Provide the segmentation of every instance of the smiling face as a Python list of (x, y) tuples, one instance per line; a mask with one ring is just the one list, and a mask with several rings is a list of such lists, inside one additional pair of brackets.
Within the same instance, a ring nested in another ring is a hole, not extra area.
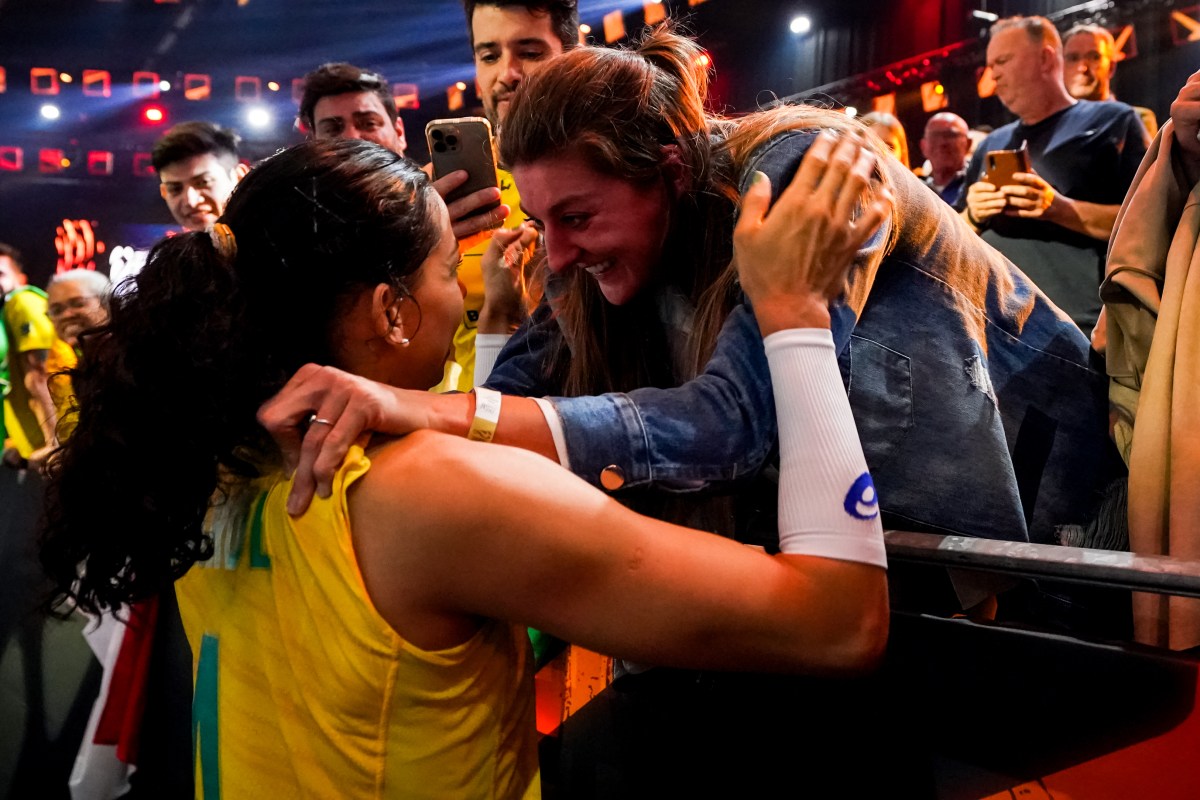
[(224, 159), (213, 153), (204, 153), (163, 166), (159, 172), (160, 182), (160, 193), (177, 223), (189, 231), (204, 231), (217, 221), (238, 179), (237, 163), (227, 163), (231, 158)]
[(379, 96), (375, 92), (363, 91), (330, 95), (320, 98), (313, 107), (314, 138), (321, 139), (343, 138), (364, 140), (379, 144), (403, 157), (406, 147), (403, 124), (399, 118), (393, 121), (388, 114)]
[(90, 292), (81, 282), (70, 280), (61, 280), (48, 287), (48, 314), (59, 337), (73, 347), (78, 345), (78, 337), (82, 331), (102, 325), (107, 321), (108, 313), (101, 298)]
[(1108, 100), (1111, 96), (1111, 80), (1113, 68), (1113, 54), (1111, 50), (1111, 41), (1090, 32), (1082, 32), (1072, 35), (1064, 44), (1064, 84), (1073, 98), (1100, 101)]
[(521, 6), (477, 5), (472, 15), (471, 28), (475, 61), (477, 90), (486, 114), (494, 129), (499, 130), (508, 109), (509, 97), (526, 76), (541, 68), (551, 58), (563, 52), (563, 45), (554, 30), (550, 13), (535, 13)]
[(606, 300), (616, 306), (628, 303), (653, 281), (662, 257), (669, 229), (671, 200), (665, 179), (641, 185), (596, 171), (580, 156), (568, 153), (514, 166), (512, 171), (520, 193), (523, 210), (544, 233), (548, 267), (556, 274), (570, 269), (583, 269), (594, 279)]

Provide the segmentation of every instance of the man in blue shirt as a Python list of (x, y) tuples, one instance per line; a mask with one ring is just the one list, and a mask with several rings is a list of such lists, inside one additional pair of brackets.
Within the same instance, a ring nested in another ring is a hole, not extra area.
[[(1098, 286), (1103, 277), (1105, 250), (1117, 213), (1148, 144), (1146, 132), (1134, 109), (1120, 102), (1075, 101), (1062, 83), (1062, 43), (1051, 22), (1040, 17), (1012, 17), (993, 25), (986, 58), (995, 78), (997, 96), (1019, 119), (994, 131), (978, 147), (967, 172), (968, 187), (961, 215), (972, 227), (1023, 271), (1087, 333), (1095, 326), (1100, 309)], [(1031, 172), (1017, 172), (1009, 185), (996, 186), (986, 180), (983, 167), (989, 151), (1027, 148)]]

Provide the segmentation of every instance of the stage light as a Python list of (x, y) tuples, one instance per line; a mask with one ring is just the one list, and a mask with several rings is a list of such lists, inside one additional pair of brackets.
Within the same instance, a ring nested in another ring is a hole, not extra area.
[(19, 171), (23, 170), (23, 148), (15, 146), (0, 146), (0, 171)]
[(58, 95), (60, 90), (58, 72), (55, 68), (31, 68), (30, 75), (31, 93), (37, 95)]
[(59, 74), (59, 80), (63, 83), (72, 83), (73, 77), (67, 73), (63, 72)]
[(848, 106), (844, 108), (844, 113), (848, 116), (852, 118), (857, 116), (858, 112), (857, 108), (853, 106)]
[(114, 153), (110, 151), (88, 151), (87, 158), (87, 168), (88, 174), (92, 175), (105, 176), (112, 175), (114, 163)]
[(207, 74), (185, 74), (184, 81), (184, 95), (186, 100), (193, 101), (209, 100), (211, 96), (211, 76)]
[(237, 76), (235, 79), (235, 96), (236, 100), (244, 102), (258, 102), (261, 98), (261, 79), (256, 76)]
[(61, 112), (59, 108), (55, 104), (46, 103), (41, 106), (40, 110), (40, 114), (44, 119), (51, 120), (56, 120), (60, 118)]
[(154, 105), (146, 105), (141, 112), (141, 119), (145, 124), (154, 125), (162, 124), (166, 119), (166, 111), (162, 106)]
[(132, 78), (132, 88), (134, 96), (138, 98), (149, 99), (153, 99), (159, 97), (161, 79), (158, 73), (147, 71), (134, 71)]
[(457, 81), (454, 87), (460, 91), (466, 91), (467, 87), (466, 83), (462, 81)]
[(64, 151), (60, 149), (48, 148), (39, 150), (39, 172), (44, 173), (57, 173), (62, 171), (69, 162), (65, 157)]
[(417, 84), (411, 83), (392, 83), (392, 92), (394, 100), (398, 109), (419, 109), (419, 88)]
[(592, 30), (591, 26), (585, 23), (579, 26), (580, 32), (585, 35), (590, 34)]
[(84, 96), (111, 98), (111, 74), (106, 70), (85, 69), (82, 76), (83, 84), (82, 88)]
[(172, 87), (170, 82), (164, 79), (159, 82), (159, 88), (160, 92), (165, 92), (170, 91)]
[(279, 91), (281, 87), (279, 83), (274, 81), (269, 81), (267, 87), (270, 91), (275, 92)]
[(666, 19), (667, 15), (667, 10), (660, 0), (652, 0), (652, 2), (643, 4), (644, 24), (648, 26), (654, 25)]
[(0, 93), (6, 92), (7, 88), (7, 81), (6, 70), (4, 67), (0, 67)]
[(711, 58), (707, 53), (703, 53), (695, 59), (695, 63), (702, 68), (708, 68), (711, 64)]
[(259, 106), (255, 106), (248, 109), (245, 115), (246, 122), (251, 128), (262, 129), (266, 128), (271, 125), (272, 119), (271, 114), (266, 108)]
[(132, 170), (134, 175), (138, 177), (155, 177), (156, 173), (152, 161), (152, 154), (148, 152), (135, 152), (133, 156)]
[(800, 15), (793, 18), (789, 24), (789, 28), (792, 33), (800, 35), (810, 32), (812, 28), (812, 21), (808, 16)]
[(624, 15), (620, 8), (604, 15), (603, 19), (605, 38), (606, 42), (611, 44), (625, 37), (626, 33), (624, 22)]

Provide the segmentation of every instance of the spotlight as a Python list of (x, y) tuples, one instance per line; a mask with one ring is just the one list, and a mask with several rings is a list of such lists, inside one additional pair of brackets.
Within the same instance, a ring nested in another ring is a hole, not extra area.
[(808, 16), (800, 15), (793, 18), (790, 23), (789, 28), (793, 34), (804, 34), (810, 32), (812, 28), (812, 21)]
[(42, 105), (40, 109), (40, 113), (43, 118), (49, 120), (56, 120), (60, 118), (61, 112), (57, 105), (48, 103)]
[(266, 128), (270, 125), (272, 120), (270, 112), (265, 108), (258, 105), (247, 110), (245, 117), (247, 123), (250, 127), (258, 129)]
[(711, 64), (711, 59), (709, 55), (705, 53), (703, 53), (695, 59), (695, 63), (702, 68), (708, 68)]
[(459, 92), (467, 90), (467, 85), (464, 81), (459, 81), (455, 83), (455, 87)]
[(590, 34), (592, 30), (591, 26), (585, 23), (579, 26), (580, 32), (585, 35)]
[(274, 81), (269, 81), (267, 87), (270, 91), (275, 92), (279, 91), (281, 87), (279, 83)]
[(161, 92), (166, 92), (171, 90), (171, 83), (165, 79), (160, 81), (158, 85)]
[(59, 74), (59, 80), (63, 83), (70, 83), (73, 81), (73, 77), (67, 73), (63, 72)]
[(151, 125), (158, 125), (163, 123), (166, 119), (166, 113), (163, 107), (156, 105), (147, 105), (142, 109), (141, 116), (143, 123)]
[(857, 108), (853, 106), (848, 106), (843, 110), (847, 116), (852, 118), (857, 116), (858, 112)]
[(991, 23), (996, 22), (999, 18), (998, 14), (980, 10), (972, 10), (970, 15), (974, 18)]

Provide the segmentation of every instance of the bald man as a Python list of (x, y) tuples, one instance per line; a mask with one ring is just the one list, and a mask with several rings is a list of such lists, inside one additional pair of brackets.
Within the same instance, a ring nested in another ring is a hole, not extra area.
[(923, 136), (919, 143), (922, 153), (930, 161), (930, 172), (924, 179), (925, 183), (946, 202), (952, 206), (958, 203), (964, 190), (968, 153), (970, 149), (969, 127), (963, 118), (951, 112), (940, 112), (931, 117), (926, 124)]

